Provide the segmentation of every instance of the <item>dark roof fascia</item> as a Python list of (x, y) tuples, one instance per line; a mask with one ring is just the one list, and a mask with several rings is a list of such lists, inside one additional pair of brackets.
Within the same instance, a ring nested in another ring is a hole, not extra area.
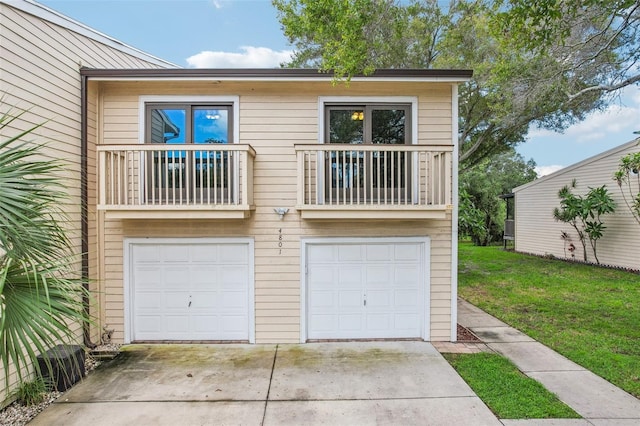
[[(96, 79), (189, 79), (262, 80), (314, 79), (323, 80), (334, 79), (334, 72), (322, 72), (317, 69), (267, 68), (213, 69), (108, 69), (81, 68), (81, 75)], [(379, 69), (368, 75), (355, 75), (352, 80), (365, 79), (369, 80), (378, 78), (385, 79), (429, 80), (465, 81), (471, 78), (473, 74), (472, 70), (419, 69), (418, 69)]]

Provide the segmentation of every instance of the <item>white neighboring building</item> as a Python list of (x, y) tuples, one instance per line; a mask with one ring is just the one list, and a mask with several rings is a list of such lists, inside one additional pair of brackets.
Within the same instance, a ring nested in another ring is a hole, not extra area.
[[(555, 221), (552, 213), (554, 208), (560, 206), (558, 192), (563, 186), (569, 185), (574, 179), (578, 182), (573, 194), (582, 195), (587, 193), (590, 187), (606, 186), (617, 205), (616, 213), (602, 217), (606, 228), (603, 236), (597, 243), (597, 253), (601, 264), (638, 270), (640, 266), (640, 225), (636, 222), (624, 201), (621, 190), (613, 178), (614, 172), (618, 169), (621, 158), (628, 154), (640, 151), (640, 138), (639, 138), (565, 168), (527, 184), (514, 188), (515, 200), (515, 251), (540, 255), (552, 255), (559, 258), (571, 258), (571, 254), (560, 235), (562, 231), (568, 233), (575, 248), (574, 255), (577, 260), (583, 260), (583, 249), (575, 231), (569, 224)], [(596, 263), (590, 248), (587, 242), (587, 256), (589, 261)]]

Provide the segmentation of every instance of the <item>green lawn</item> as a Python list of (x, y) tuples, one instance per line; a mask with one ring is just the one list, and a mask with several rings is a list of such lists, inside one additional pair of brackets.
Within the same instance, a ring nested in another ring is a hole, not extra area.
[(528, 377), (519, 371), (515, 365), (505, 358), (499, 355), (491, 353), (479, 353), (475, 354), (443, 354), (444, 356), (487, 406), (500, 418), (504, 419), (559, 418), (578, 418), (581, 417), (535, 380)]
[(467, 243), (461, 243), (459, 247), (459, 293), (461, 297), (483, 309), (634, 395), (640, 398), (640, 275), (632, 273), (502, 251), (502, 247), (475, 247)]

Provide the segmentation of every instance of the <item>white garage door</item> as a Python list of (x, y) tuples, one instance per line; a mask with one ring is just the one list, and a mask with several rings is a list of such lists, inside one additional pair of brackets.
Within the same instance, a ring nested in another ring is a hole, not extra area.
[(250, 265), (251, 259), (250, 244), (245, 242), (201, 242), (172, 240), (155, 241), (146, 240), (130, 243), (128, 249), (130, 276), (131, 341), (152, 340), (250, 340)]
[(426, 264), (428, 245), (424, 240), (420, 242), (406, 242), (320, 243), (311, 243), (306, 246), (307, 278), (307, 339), (402, 338), (425, 338), (426, 298), (428, 282)]

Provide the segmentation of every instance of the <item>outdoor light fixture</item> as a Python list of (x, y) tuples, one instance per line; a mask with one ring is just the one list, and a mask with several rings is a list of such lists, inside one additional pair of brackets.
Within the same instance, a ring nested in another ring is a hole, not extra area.
[(280, 207), (278, 208), (274, 208), (274, 211), (280, 216), (280, 220), (283, 220), (285, 214), (288, 213), (289, 209), (288, 208)]
[(355, 121), (361, 121), (364, 119), (364, 115), (363, 111), (354, 111), (351, 117), (352, 120)]

